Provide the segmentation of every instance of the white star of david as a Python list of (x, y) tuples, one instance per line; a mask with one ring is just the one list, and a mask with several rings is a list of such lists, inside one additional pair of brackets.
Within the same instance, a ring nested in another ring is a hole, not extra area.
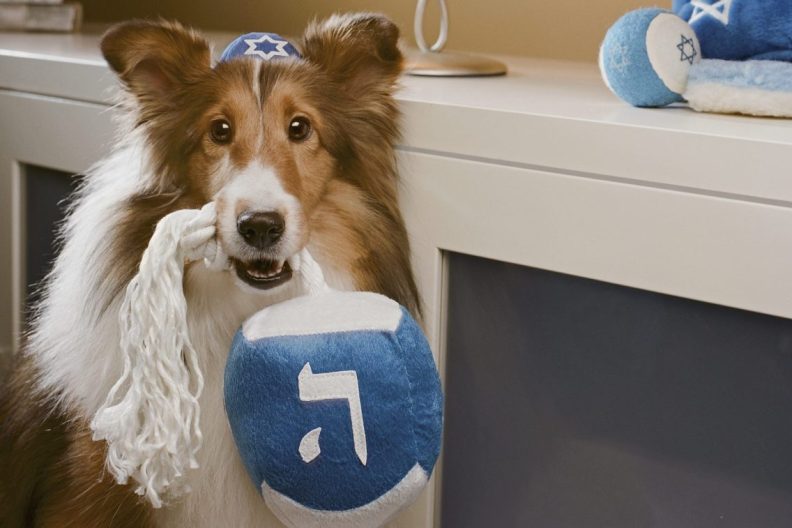
[[(285, 48), (288, 42), (284, 40), (278, 40), (274, 39), (269, 35), (263, 35), (256, 39), (244, 39), (244, 42), (248, 45), (248, 49), (244, 51), (244, 55), (254, 55), (260, 57), (265, 60), (268, 60), (274, 57), (288, 57), (289, 55)], [(271, 51), (263, 51), (259, 49), (257, 45), (264, 43), (275, 44), (275, 49)]]
[(706, 2), (703, 0), (692, 0), (691, 3), (695, 9), (689, 21), (691, 24), (706, 16), (710, 16), (721, 22), (726, 27), (729, 23), (729, 16), (733, 0), (718, 0), (711, 4)]
[(628, 47), (621, 45), (616, 45), (610, 58), (609, 64), (612, 69), (623, 73), (631, 64)]

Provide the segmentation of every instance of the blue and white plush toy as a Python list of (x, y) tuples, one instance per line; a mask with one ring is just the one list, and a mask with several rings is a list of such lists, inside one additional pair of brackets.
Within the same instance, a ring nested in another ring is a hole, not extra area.
[(297, 265), (304, 281), (315, 285), (307, 295), (269, 307), (250, 318), (235, 336), (225, 373), (225, 404), (231, 428), (245, 466), (270, 509), (290, 528), (380, 527), (416, 497), (428, 481), (439, 453), (442, 424), (442, 392), (429, 346), (418, 324), (403, 307), (389, 298), (373, 293), (332, 291), (324, 285), (319, 268), (306, 252)]
[(642, 107), (659, 107), (683, 101), (698, 111), (781, 117), (792, 117), (792, 2), (784, 0), (674, 0), (674, 12), (656, 8), (642, 9), (625, 14), (608, 32), (600, 49), (599, 65), (605, 82), (614, 93), (632, 105)]

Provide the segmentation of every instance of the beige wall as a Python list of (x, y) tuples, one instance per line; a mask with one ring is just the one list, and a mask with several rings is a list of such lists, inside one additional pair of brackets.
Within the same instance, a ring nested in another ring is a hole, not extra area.
[[(645, 0), (448, 0), (451, 17), (449, 48), (474, 51), (593, 61), (600, 41), (610, 24), (627, 10), (659, 3)], [(113, 21), (133, 17), (166, 16), (205, 29), (240, 31), (262, 30), (297, 35), (309, 19), (342, 10), (371, 10), (386, 13), (399, 24), (408, 43), (413, 43), (412, 24), (415, 0), (141, 0), (133, 1), (83, 0), (87, 19), (91, 21)], [(436, 9), (432, 8), (426, 23), (434, 35)]]

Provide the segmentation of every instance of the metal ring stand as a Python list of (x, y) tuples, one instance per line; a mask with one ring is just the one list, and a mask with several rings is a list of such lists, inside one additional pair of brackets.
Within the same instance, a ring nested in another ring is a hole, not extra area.
[(445, 0), (438, 0), (440, 11), (440, 29), (437, 39), (431, 46), (427, 45), (424, 36), (423, 23), (427, 0), (418, 0), (414, 23), (414, 29), (416, 42), (420, 51), (408, 54), (406, 72), (411, 75), (422, 76), (458, 76), (462, 77), (475, 76), (487, 76), (504, 75), (507, 71), (506, 65), (498, 61), (484, 57), (468, 54), (453, 52), (443, 52), (448, 36), (448, 9)]

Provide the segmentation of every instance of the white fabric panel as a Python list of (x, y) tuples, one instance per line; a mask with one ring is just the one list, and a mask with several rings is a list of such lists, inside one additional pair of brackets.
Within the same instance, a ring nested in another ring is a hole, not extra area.
[(689, 24), (674, 14), (669, 13), (658, 15), (651, 23), (647, 31), (646, 40), (647, 53), (652, 67), (669, 90), (679, 94), (684, 92), (687, 84), (690, 67), (701, 60), (699, 42), (695, 33)]
[(398, 303), (381, 295), (367, 292), (351, 292), (329, 291), (321, 294), (301, 297), (267, 308), (254, 315), (243, 324), (243, 333), (246, 339), (253, 341), (268, 337), (371, 330), (394, 331), (398, 328), (402, 317), (401, 309)]
[(792, 117), (792, 92), (775, 91), (737, 87), (719, 83), (691, 83), (684, 95), (691, 107), (700, 112), (735, 113), (758, 116), (779, 117)]
[(373, 502), (359, 508), (337, 512), (311, 509), (302, 505), (269, 487), (266, 482), (262, 483), (261, 490), (267, 506), (290, 528), (374, 528), (384, 525), (406, 504), (412, 504), (424, 487), (428, 480), (428, 475), (417, 463), (396, 486)]
[(316, 459), (321, 454), (321, 450), (319, 440), (322, 429), (321, 427), (317, 427), (306, 434), (301, 440), (299, 447), (299, 452), (304, 463), (309, 463)]

